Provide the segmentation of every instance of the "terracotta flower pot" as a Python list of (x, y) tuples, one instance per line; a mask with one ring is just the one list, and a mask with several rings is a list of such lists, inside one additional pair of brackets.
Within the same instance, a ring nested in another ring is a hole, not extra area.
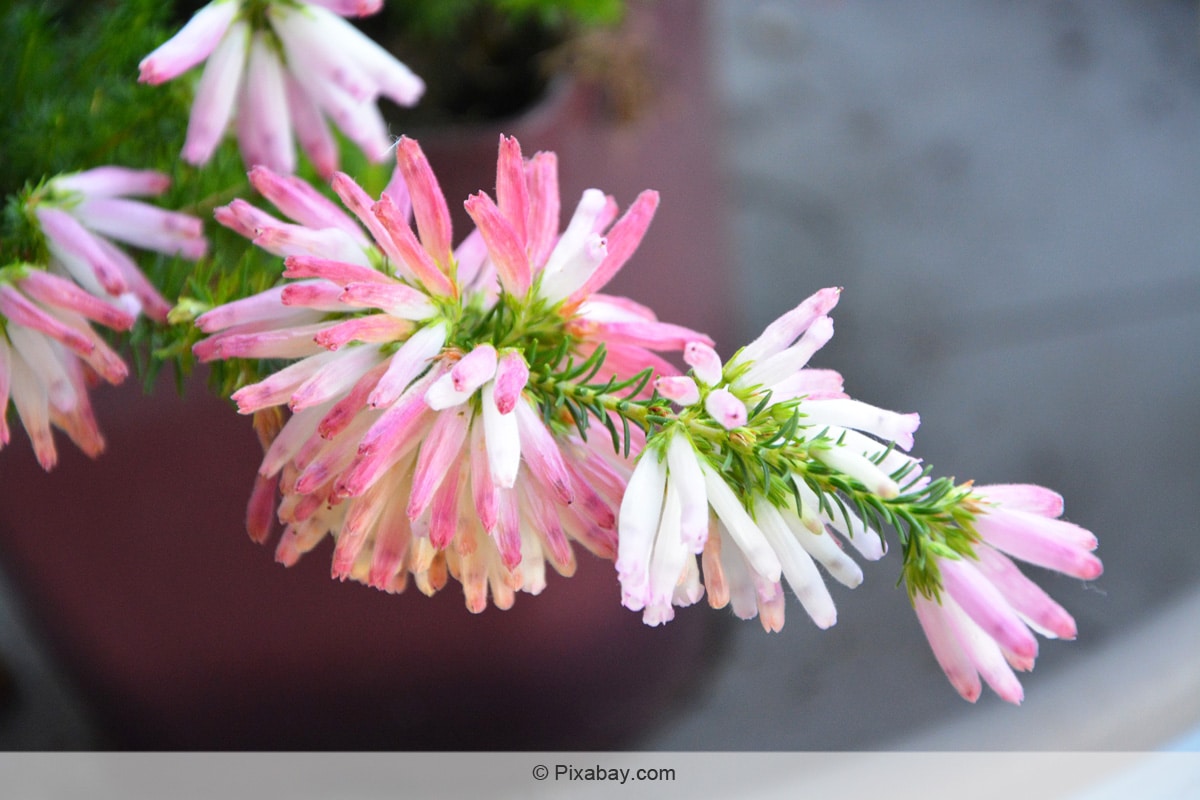
[[(654, 630), (621, 606), (614, 566), (579, 550), (579, 572), (568, 580), (553, 575), (541, 596), (520, 595), (512, 610), (469, 614), (456, 583), (429, 599), (412, 588), (400, 597), (329, 579), (329, 541), (287, 570), (243, 533), (244, 510), (261, 452), (248, 420), (205, 390), (198, 376), (180, 398), (166, 381), (147, 397), (133, 379), (122, 388), (97, 390), (94, 401), (109, 450), (94, 464), (60, 438), (60, 464), (50, 475), (41, 472), (21, 434), (0, 455), (0, 555), (48, 643), (88, 703), (104, 747), (150, 749), (585, 749), (635, 746), (639, 735), (664, 720), (684, 691), (693, 689), (711, 658), (721, 617), (704, 607), (681, 610), (674, 622)], [(659, 189), (663, 204), (641, 249), (610, 289), (654, 306), (663, 319), (704, 329), (722, 342), (727, 326), (725, 268), (711, 113), (704, 95), (702, 29), (694, 3), (664, 2), (630, 20), (662, 47), (649, 54), (656, 95), (637, 120), (623, 124), (596, 117), (597, 104), (578, 83), (552, 95), (548, 106), (502, 125), (465, 131), (417, 132), (450, 199), (491, 187), (499, 132), (516, 134), (529, 154), (541, 148), (558, 151), (566, 214), (585, 186), (602, 187), (626, 206), (641, 188)]]

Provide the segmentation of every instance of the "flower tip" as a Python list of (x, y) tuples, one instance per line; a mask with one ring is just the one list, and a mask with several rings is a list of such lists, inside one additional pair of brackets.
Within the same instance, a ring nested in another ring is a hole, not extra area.
[(837, 624), (837, 617), (836, 610), (831, 609), (826, 613), (811, 617), (815, 625), (822, 630), (826, 630)]
[(643, 623), (650, 627), (657, 627), (673, 620), (675, 615), (674, 609), (671, 604), (667, 603), (646, 607), (643, 613)]
[(1023, 689), (1019, 682), (1014, 681), (1012, 687), (1005, 687), (1003, 691), (997, 691), (998, 695), (1005, 701), (1017, 706), (1021, 705), (1024, 698)]
[(139, 71), (138, 82), (151, 85), (158, 85), (165, 82), (170, 79), (171, 75), (167, 72), (159, 69), (159, 65), (156, 60), (151, 57), (147, 57), (139, 63)]
[(734, 395), (726, 389), (718, 389), (709, 393), (705, 401), (705, 409), (713, 418), (727, 430), (732, 430), (744, 426), (748, 420), (748, 412), (744, 403)]
[(899, 487), (895, 481), (889, 480), (879, 482), (875, 490), (875, 494), (880, 498), (884, 500), (892, 500), (899, 496)]
[(656, 379), (655, 387), (662, 396), (681, 406), (690, 406), (696, 404), (700, 399), (699, 389), (694, 380), (686, 376), (664, 376)]
[(982, 693), (982, 686), (976, 682), (964, 684), (955, 684), (954, 688), (963, 699), (973, 704), (978, 701)]

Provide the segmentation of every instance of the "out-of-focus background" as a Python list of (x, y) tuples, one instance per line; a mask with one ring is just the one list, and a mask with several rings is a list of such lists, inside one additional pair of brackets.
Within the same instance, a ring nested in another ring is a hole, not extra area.
[[(1032, 700), (1016, 710), (986, 695), (974, 709), (946, 690), (885, 560), (856, 591), (836, 593), (840, 624), (821, 634), (796, 612), (780, 635), (765, 637), (750, 624), (736, 631), (726, 664), (692, 712), (652, 739), (661, 747), (846, 748), (891, 746), (925, 727), (983, 714), (1013, 736), (936, 740), (939, 747), (1046, 746), (1065, 724), (1038, 713), (1050, 703), (1038, 688), (1129, 636), (1200, 585), (1200, 243), (1200, 33), (1195, 2), (805, 2), (709, 2), (716, 79), (723, 117), (741, 338), (745, 340), (800, 295), (826, 284), (846, 287), (834, 315), (836, 336), (818, 357), (841, 370), (853, 397), (923, 416), (914, 451), (941, 473), (988, 482), (1033, 482), (1054, 487), (1066, 497), (1066, 517), (1098, 533), (1105, 574), (1092, 586), (1031, 570), (1079, 621), (1076, 643), (1043, 642), (1036, 670), (1024, 680)], [(1063, 746), (1146, 747), (1149, 706), (1127, 720), (1104, 719), (1096, 709), (1147, 683), (1170, 681), (1150, 667), (1172, 647), (1176, 658), (1196, 657), (1195, 621), (1084, 694), (1078, 730), (1063, 730)]]
[[(1193, 607), (1200, 580), (1200, 189), (1200, 45), (1196, 3), (1178, 0), (1078, 2), (774, 0), (708, 0), (694, 5), (705, 17), (725, 218), (696, 223), (725, 225), (732, 268), (725, 354), (818, 287), (843, 286), (834, 339), (819, 355), (819, 365), (839, 368), (853, 397), (923, 417), (915, 451), (940, 473), (981, 482), (1036, 482), (1064, 493), (1067, 518), (1097, 532), (1106, 573), (1092, 584), (1030, 570), (1079, 621), (1079, 642), (1044, 642), (1023, 709), (1009, 708), (987, 693), (975, 708), (960, 700), (939, 672), (900, 589), (894, 558), (866, 568), (866, 583), (852, 592), (833, 588), (840, 624), (821, 633), (792, 602), (784, 631), (770, 635), (721, 611), (715, 643), (694, 663), (662, 664), (659, 669), (697, 672), (697, 684), (627, 745), (636, 749), (875, 749), (901, 746), (1157, 748), (1200, 721), (1200, 685), (1186, 660), (1200, 653)], [(12, 594), (0, 607), (0, 649), (11, 688), (0, 714), (0, 748), (87, 749), (105, 741), (88, 716), (87, 704), (44, 646), (30, 611)]]

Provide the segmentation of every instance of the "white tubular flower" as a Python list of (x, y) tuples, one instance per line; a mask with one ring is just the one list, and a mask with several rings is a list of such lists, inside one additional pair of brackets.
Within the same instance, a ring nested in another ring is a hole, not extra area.
[(248, 168), (260, 164), (282, 173), (295, 171), (293, 129), (318, 172), (327, 179), (338, 167), (337, 145), (324, 119), (328, 118), (373, 161), (384, 161), (391, 143), (376, 102), (382, 95), (405, 107), (416, 103), (424, 91), (424, 82), (398, 60), (342, 18), (376, 13), (381, 7), (379, 0), (214, 0), (204, 7), (173, 37), (147, 56), (140, 64), (140, 81), (157, 84), (173, 79), (207, 59), (193, 105), (183, 157), (194, 165), (208, 162), (234, 118), (240, 150)]
[[(803, 464), (796, 464), (770, 492), (747, 472), (767, 472), (754, 455), (755, 441), (768, 440), (791, 420), (790, 445), (803, 448), (809, 462), (859, 483), (881, 500), (896, 498), (904, 490), (927, 486), (915, 460), (885, 442), (907, 450), (912, 446), (918, 415), (890, 412), (846, 397), (838, 373), (808, 367), (809, 360), (831, 338), (833, 327), (829, 315), (841, 291), (833, 288), (818, 292), (769, 325), (761, 336), (724, 364), (707, 341), (685, 343), (684, 360), (693, 369), (689, 376), (663, 376), (654, 381), (657, 395), (682, 408), (680, 423), (652, 438), (636, 467), (632, 490), (622, 505), (619, 574), (627, 607), (644, 610), (648, 625), (671, 620), (669, 587), (690, 578), (696, 559), (679, 560), (680, 554), (702, 554), (703, 576), (700, 582), (714, 608), (730, 605), (739, 618), (759, 617), (766, 630), (778, 630), (784, 621), (783, 580), (819, 628), (834, 625), (837, 611), (816, 565), (821, 565), (835, 580), (851, 588), (862, 582), (863, 573), (834, 537), (835, 530), (869, 560), (884, 555), (883, 539), (840, 500), (815, 489), (805, 477)], [(744, 464), (740, 472), (725, 473), (729, 455)], [(708, 432), (697, 438), (686, 432), (688, 423)]]

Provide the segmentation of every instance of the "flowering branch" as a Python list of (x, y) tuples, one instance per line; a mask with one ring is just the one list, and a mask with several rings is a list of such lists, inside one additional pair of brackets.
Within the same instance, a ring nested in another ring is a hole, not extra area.
[[(242, 414), (251, 416), (264, 453), (247, 508), (247, 532), (262, 543), (281, 525), (274, 557), (290, 566), (329, 535), (335, 542), (330, 573), (394, 593), (412, 583), (429, 595), (457, 580), (472, 613), (546, 589), (546, 566), (570, 577), (577, 545), (615, 563), (622, 604), (658, 626), (701, 599), (776, 632), (784, 625), (785, 583), (818, 628), (834, 625), (838, 614), (821, 572), (853, 589), (865, 576), (845, 544), (869, 561), (884, 556), (890, 535), (901, 555), (900, 578), (939, 663), (961, 696), (974, 701), (985, 682), (1007, 701), (1021, 701), (1016, 671), (1032, 669), (1041, 636), (1073, 639), (1074, 619), (1019, 571), (1013, 558), (1090, 581), (1102, 574), (1093, 534), (1060, 518), (1063, 498), (1040, 486), (963, 484), (933, 474), (910, 452), (920, 417), (870, 406), (845, 394), (841, 374), (808, 363), (831, 338), (840, 288), (821, 289), (767, 326), (760, 336), (723, 362), (704, 333), (660, 320), (644, 305), (602, 291), (633, 256), (655, 215), (660, 196), (645, 190), (624, 210), (600, 189), (588, 189), (561, 226), (557, 157), (544, 151), (527, 158), (514, 138), (500, 137), (494, 196), (479, 191), (463, 203), (474, 227), (456, 245), (448, 203), (418, 142), (404, 136), (392, 144), (376, 104), (381, 95), (411, 105), (424, 82), (342, 19), (380, 9), (375, 0), (214, 0), (139, 63), (141, 82), (160, 85), (205, 62), (187, 126), (182, 159), (198, 167), (212, 162), (229, 128), (235, 134), (251, 186), (280, 216), (242, 198), (242, 180), (178, 168), (186, 193), (164, 172), (107, 165), (53, 175), (10, 191), (0, 249), (0, 448), (8, 443), (10, 400), (45, 469), (55, 464), (54, 426), (93, 457), (105, 446), (86, 394), (90, 381), (121, 382), (129, 370), (115, 349), (91, 325), (127, 332), (144, 316), (158, 359), (207, 362)], [(395, 151), (395, 171), (378, 192), (337, 169), (343, 154), (327, 119), (374, 164)], [(340, 204), (298, 175), (293, 135)], [(105, 130), (104, 148), (121, 148), (125, 122)], [(223, 229), (209, 238), (197, 213), (209, 211)], [(145, 201), (174, 191), (174, 211)]]

